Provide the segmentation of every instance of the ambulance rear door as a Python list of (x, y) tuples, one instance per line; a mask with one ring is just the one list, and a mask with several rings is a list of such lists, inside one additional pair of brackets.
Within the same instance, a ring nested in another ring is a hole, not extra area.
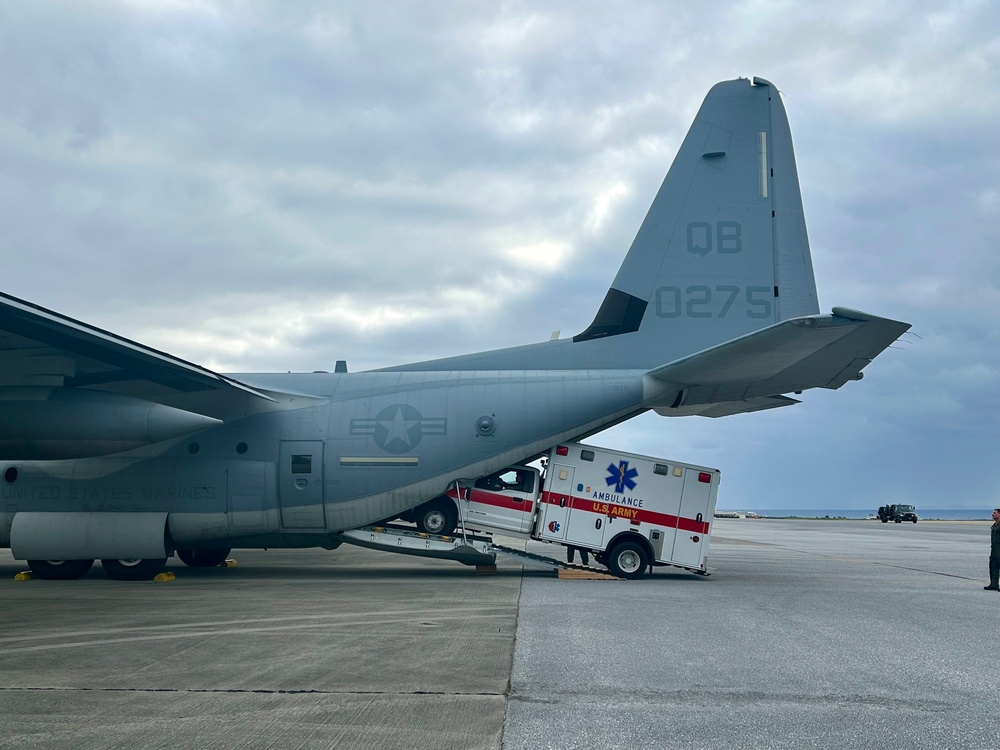
[(712, 502), (719, 478), (719, 473), (696, 468), (686, 467), (684, 471), (684, 481), (671, 562), (697, 567), (702, 564), (704, 554), (707, 549), (710, 518), (712, 510)]
[(537, 538), (555, 541), (565, 540), (572, 500), (572, 492), (574, 477), (574, 467), (562, 464), (550, 463), (546, 470), (547, 476), (544, 489), (540, 499), (539, 515), (537, 523)]

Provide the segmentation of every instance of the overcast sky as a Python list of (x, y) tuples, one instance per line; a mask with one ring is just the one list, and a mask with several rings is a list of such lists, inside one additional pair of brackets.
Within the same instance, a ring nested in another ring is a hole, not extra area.
[(331, 370), (339, 358), (353, 371), (548, 339), (554, 329), (568, 337), (587, 328), (708, 88), (720, 80), (760, 75), (781, 89), (792, 129), (822, 311), (842, 305), (912, 323), (913, 330), (866, 369), (864, 380), (835, 391), (807, 391), (797, 407), (719, 419), (641, 417), (591, 439), (597, 444), (722, 468), (721, 508), (874, 508), (886, 502), (913, 502), (919, 508), (1000, 506), (1000, 336), (996, 325), (1000, 285), (1000, 5), (995, 1), (803, 3), (759, 0), (724, 2), (203, 2), (194, 0), (84, 2), (2, 2), (0, 15), (0, 290), (222, 372)]

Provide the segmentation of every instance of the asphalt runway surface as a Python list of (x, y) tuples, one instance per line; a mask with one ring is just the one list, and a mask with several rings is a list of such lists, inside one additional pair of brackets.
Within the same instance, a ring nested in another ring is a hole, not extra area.
[[(131, 583), (110, 580), (98, 565), (79, 582), (14, 581), (24, 566), (0, 550), (0, 748), (754, 748), (992, 748), (1000, 746), (999, 593), (984, 591), (990, 524), (953, 522), (883, 525), (875, 521), (715, 520), (707, 579), (667, 567), (640, 581), (559, 580), (547, 568), (500, 557), (497, 575), (484, 576), (456, 563), (399, 556), (345, 546), (335, 551), (235, 551), (238, 567), (196, 570), (171, 561), (176, 581)], [(559, 554), (562, 549), (531, 542), (529, 550)]]

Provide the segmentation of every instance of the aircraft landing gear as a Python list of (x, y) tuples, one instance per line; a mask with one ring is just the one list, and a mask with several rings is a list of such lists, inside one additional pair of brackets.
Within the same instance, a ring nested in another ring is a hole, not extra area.
[(218, 549), (176, 550), (177, 557), (188, 566), (197, 568), (204, 567), (215, 567), (220, 565), (225, 562), (232, 549)]
[(124, 560), (102, 559), (101, 563), (108, 575), (118, 580), (133, 581), (150, 580), (163, 570), (166, 564), (166, 558), (157, 558), (153, 559), (136, 559)]
[(28, 560), (27, 562), (33, 573), (39, 578), (49, 580), (74, 580), (80, 578), (89, 571), (94, 564), (94, 560)]

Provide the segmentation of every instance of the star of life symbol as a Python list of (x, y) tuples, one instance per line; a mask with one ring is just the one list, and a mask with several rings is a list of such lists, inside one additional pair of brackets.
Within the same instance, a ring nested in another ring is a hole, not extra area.
[(426, 435), (445, 435), (447, 419), (443, 418), (426, 418), (415, 408), (408, 404), (394, 404), (384, 408), (376, 414), (375, 419), (351, 419), (350, 435), (371, 435), (378, 447), (388, 453), (395, 454), (405, 453), (416, 447)]
[(630, 490), (634, 490), (637, 485), (634, 481), (638, 474), (638, 470), (634, 468), (629, 468), (629, 461), (620, 461), (617, 467), (613, 464), (608, 465), (607, 470), (609, 475), (605, 479), (607, 486), (615, 485), (615, 493), (623, 493), (626, 487)]
[(553, 533), (558, 532), (560, 528), (560, 524), (556, 521), (551, 521), (548, 525), (549, 531)]

